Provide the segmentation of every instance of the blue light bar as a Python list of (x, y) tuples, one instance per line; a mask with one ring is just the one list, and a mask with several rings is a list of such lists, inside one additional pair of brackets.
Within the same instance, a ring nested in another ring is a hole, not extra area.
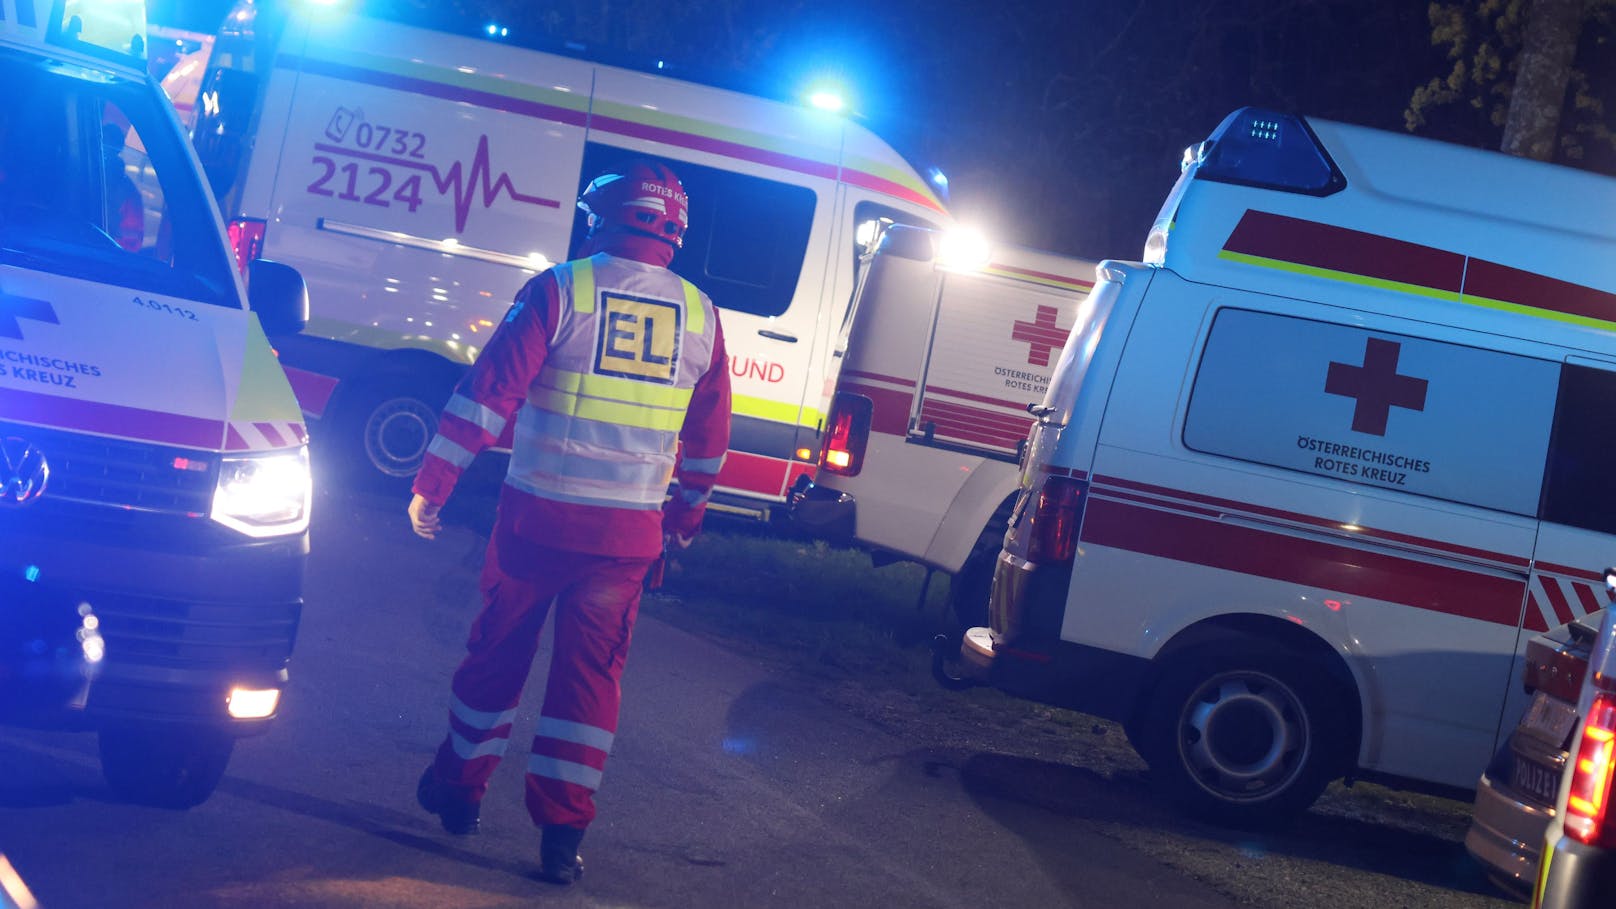
[(1330, 195), (1346, 187), (1346, 179), (1302, 117), (1247, 107), (1230, 114), (1213, 132), (1208, 140), (1186, 151), (1185, 168), (1195, 170), (1194, 178), (1319, 196)]

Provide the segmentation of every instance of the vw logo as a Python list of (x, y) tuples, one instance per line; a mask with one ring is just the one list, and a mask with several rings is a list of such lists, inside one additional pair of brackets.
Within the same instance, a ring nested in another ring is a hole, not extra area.
[(25, 440), (17, 437), (8, 437), (0, 441), (0, 506), (11, 506), (29, 503), (44, 493), (49, 476), (49, 466), (43, 453)]

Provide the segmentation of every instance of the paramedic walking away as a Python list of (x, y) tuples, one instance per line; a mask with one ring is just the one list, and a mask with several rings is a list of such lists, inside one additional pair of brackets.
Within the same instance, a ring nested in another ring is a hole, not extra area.
[[(449, 402), (415, 484), (409, 514), (415, 533), (431, 540), (441, 528), (439, 511), (462, 471), (514, 421), (512, 452), (480, 583), (484, 606), (470, 629), (466, 656), (452, 678), (448, 734), (419, 782), (418, 799), (452, 834), (476, 833), (481, 798), (512, 733), (512, 720), (549, 611), (554, 608), (554, 654), (525, 778), (527, 809), (541, 829), (541, 879), (569, 885), (583, 872), (576, 850), (596, 812), (593, 799), (617, 730), (622, 672), (646, 572), (667, 547), (684, 548), (697, 532), (728, 443), (731, 391), (717, 311), (702, 292), (667, 269), (687, 225), (687, 200), (678, 178), (662, 164), (642, 162), (591, 182), (578, 204), (590, 215), (583, 257), (552, 268), (530, 280)], [(670, 478), (679, 488), (664, 506)]]

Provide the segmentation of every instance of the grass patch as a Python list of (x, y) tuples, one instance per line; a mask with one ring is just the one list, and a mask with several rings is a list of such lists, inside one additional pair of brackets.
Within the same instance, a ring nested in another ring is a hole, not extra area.
[(646, 601), (646, 609), (660, 618), (756, 651), (766, 652), (800, 668), (822, 672), (829, 668), (851, 675), (883, 677), (889, 682), (910, 679), (929, 665), (928, 641), (935, 635), (949, 630), (948, 575), (938, 571), (927, 585), (925, 568), (910, 562), (876, 568), (867, 553), (818, 541), (787, 539), (737, 529), (713, 529), (701, 535), (689, 549), (674, 556), (666, 570), (664, 588)]

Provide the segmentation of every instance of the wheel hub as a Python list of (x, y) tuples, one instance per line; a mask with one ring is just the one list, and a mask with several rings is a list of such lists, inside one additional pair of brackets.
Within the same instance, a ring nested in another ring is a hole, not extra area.
[(1217, 676), (1203, 685), (1186, 707), (1180, 730), (1180, 750), (1188, 767), (1199, 782), (1220, 797), (1242, 799), (1267, 798), (1293, 781), (1308, 755), (1309, 733), (1306, 714), (1295, 693), (1277, 680), (1254, 672)]
[(402, 477), (413, 475), (419, 468), (435, 430), (436, 414), (421, 401), (403, 398), (384, 402), (374, 410), (366, 425), (364, 443), (367, 456), (376, 469), (389, 476)]

